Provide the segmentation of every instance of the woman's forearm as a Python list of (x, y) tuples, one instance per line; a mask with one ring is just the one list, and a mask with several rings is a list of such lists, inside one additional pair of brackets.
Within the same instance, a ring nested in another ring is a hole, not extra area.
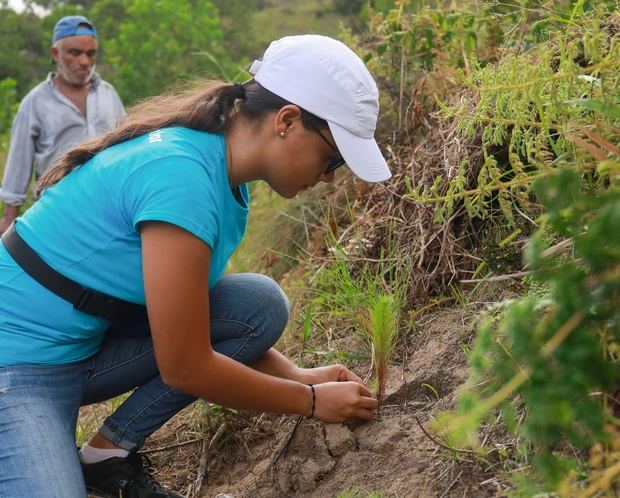
[(301, 371), (294, 363), (274, 348), (269, 348), (258, 361), (250, 365), (251, 368), (260, 372), (273, 376), (300, 382), (304, 382)]
[(227, 407), (256, 411), (266, 411), (274, 413), (308, 415), (312, 408), (312, 393), (309, 387), (299, 382), (278, 376), (277, 373), (288, 374), (292, 373), (288, 366), (295, 366), (275, 350), (270, 350), (263, 359), (257, 362), (264, 371), (246, 366), (221, 354), (213, 352), (207, 360), (202, 362), (194, 368), (187, 370), (188, 374), (184, 379), (180, 379), (172, 386), (190, 394)]

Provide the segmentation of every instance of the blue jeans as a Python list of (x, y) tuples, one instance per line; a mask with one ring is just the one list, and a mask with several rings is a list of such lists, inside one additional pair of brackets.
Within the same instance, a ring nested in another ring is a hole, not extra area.
[[(118, 446), (129, 450), (141, 446), (148, 437), (179, 411), (194, 401), (194, 397), (166, 386), (160, 378), (154, 356), (148, 323), (146, 316), (143, 322), (129, 326), (116, 326), (108, 330), (100, 351), (95, 357), (79, 363), (53, 366), (23, 365), (0, 368), (0, 497), (31, 498), (84, 498), (86, 494), (75, 444), (75, 431), (79, 406), (112, 398), (134, 389), (133, 393), (106, 420), (99, 432)], [(224, 275), (210, 292), (211, 338), (213, 349), (245, 364), (255, 363), (278, 339), (286, 326), (289, 311), (288, 300), (278, 285), (268, 277), (256, 274)]]

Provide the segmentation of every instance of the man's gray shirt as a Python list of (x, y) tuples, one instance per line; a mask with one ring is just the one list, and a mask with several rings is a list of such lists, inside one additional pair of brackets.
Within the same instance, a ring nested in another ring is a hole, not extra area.
[(37, 175), (41, 175), (61, 155), (79, 143), (101, 135), (115, 127), (125, 113), (121, 100), (113, 87), (95, 74), (91, 81), (91, 88), (87, 97), (87, 116), (85, 117), (75, 105), (54, 86), (53, 79), (54, 74), (50, 73), (46, 79), (30, 91), (22, 101), (12, 126), (10, 147), (0, 193), (0, 198), (8, 205), (22, 205), (26, 199), (28, 186), (32, 173), (32, 166), (35, 165)]

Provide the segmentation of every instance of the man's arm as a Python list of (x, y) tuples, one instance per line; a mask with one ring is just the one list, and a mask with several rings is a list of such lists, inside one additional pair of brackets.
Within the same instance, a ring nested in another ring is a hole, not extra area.
[(19, 214), (19, 207), (26, 201), (28, 185), (32, 174), (32, 167), (34, 156), (34, 146), (32, 120), (27, 108), (21, 106), (14, 120), (11, 132), (11, 140), (0, 193), (0, 198), (4, 204), (4, 211), (3, 216), (0, 220), (0, 233), (3, 233)]
[(0, 235), (4, 233), (10, 226), (13, 221), (19, 216), (19, 206), (13, 206), (5, 203), (4, 207), (3, 216), (0, 220)]

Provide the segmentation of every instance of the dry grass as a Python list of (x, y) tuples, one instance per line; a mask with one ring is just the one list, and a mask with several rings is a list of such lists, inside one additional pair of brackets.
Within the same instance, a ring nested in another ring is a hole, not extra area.
[[(443, 223), (434, 222), (435, 205), (413, 201), (409, 196), (408, 178), (414, 188), (430, 189), (440, 178), (437, 193), (441, 195), (455, 176), (464, 157), (468, 156), (470, 165), (465, 182), (466, 187), (474, 186), (483, 159), (479, 135), (469, 140), (456, 130), (455, 123), (442, 120), (436, 111), (422, 116), (416, 115), (416, 124), (394, 137), (384, 147), (393, 176), (391, 180), (383, 184), (368, 184), (352, 178), (352, 174), (341, 174), (333, 186), (324, 194), (329, 207), (324, 209), (328, 215), (321, 226), (306, 227), (313, 243), (307, 246), (306, 252), (311, 256), (305, 266), (311, 284), (316, 274), (333, 262), (332, 252), (325, 241), (327, 235), (345, 251), (353, 275), (366, 265), (385, 276), (387, 286), (398, 273), (399, 284), (407, 289), (404, 308), (409, 309), (426, 304), (432, 297), (444, 295), (460, 279), (470, 277), (481, 260), (470, 249), (478, 244), (481, 227), (472, 224), (463, 206), (456, 203), (453, 214)], [(467, 98), (466, 92), (454, 92), (453, 99)]]

